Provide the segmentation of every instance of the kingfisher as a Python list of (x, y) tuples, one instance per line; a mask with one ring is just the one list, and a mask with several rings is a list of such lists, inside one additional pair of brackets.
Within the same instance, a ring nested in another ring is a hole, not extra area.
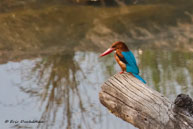
[(137, 65), (136, 60), (132, 52), (130, 51), (125, 43), (121, 41), (116, 41), (118, 42), (113, 43), (110, 48), (108, 48), (105, 52), (100, 55), (100, 57), (107, 55), (114, 51), (115, 53), (114, 52), (114, 57), (117, 62), (121, 68), (123, 70), (119, 73), (121, 74), (125, 72), (131, 73), (131, 75), (132, 75), (141, 81), (146, 84), (146, 81), (140, 76), (139, 75), (139, 69)]

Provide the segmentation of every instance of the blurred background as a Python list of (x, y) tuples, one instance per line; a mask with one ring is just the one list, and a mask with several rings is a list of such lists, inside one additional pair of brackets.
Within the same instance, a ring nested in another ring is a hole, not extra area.
[[(172, 102), (178, 93), (185, 93), (193, 97), (193, 0), (87, 0), (0, 0), (0, 87), (0, 128), (5, 129), (13, 128), (14, 129), (136, 129), (136, 128), (111, 114), (106, 108), (101, 105), (98, 99), (98, 93), (103, 82), (111, 76), (121, 71), (112, 54), (99, 59), (99, 54), (108, 48), (113, 42), (121, 40), (125, 42), (135, 55), (140, 69), (140, 74), (147, 82), (148, 86), (167, 96)], [(4, 120), (41, 120), (45, 123), (25, 124), (27, 123), (5, 123)]]

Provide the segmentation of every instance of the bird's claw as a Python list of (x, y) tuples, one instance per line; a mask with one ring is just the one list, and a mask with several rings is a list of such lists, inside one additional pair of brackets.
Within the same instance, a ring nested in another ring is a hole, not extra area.
[(121, 71), (120, 74), (123, 74), (124, 72), (125, 71)]

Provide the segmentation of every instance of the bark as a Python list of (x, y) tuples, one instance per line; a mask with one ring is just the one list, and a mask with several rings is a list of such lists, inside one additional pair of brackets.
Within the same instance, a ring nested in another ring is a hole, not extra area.
[[(150, 88), (145, 84), (128, 73), (123, 74), (117, 74), (110, 78), (102, 85), (102, 89), (99, 95), (100, 102), (112, 112), (115, 115), (141, 129), (193, 129), (193, 119), (188, 109), (178, 103), (185, 101), (182, 99), (186, 99), (190, 96), (183, 98), (179, 95), (174, 103), (170, 102), (170, 100), (158, 92)], [(186, 104), (192, 105), (187, 102)]]

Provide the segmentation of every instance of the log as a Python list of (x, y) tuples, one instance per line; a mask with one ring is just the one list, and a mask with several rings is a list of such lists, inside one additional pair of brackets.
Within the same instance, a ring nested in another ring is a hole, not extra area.
[[(121, 74), (117, 74), (109, 78), (102, 86), (99, 95), (100, 102), (112, 112), (113, 114), (140, 129), (193, 129), (193, 120), (191, 112), (191, 106), (190, 110), (186, 107), (192, 102), (187, 101), (187, 103), (182, 103), (187, 99), (191, 97), (184, 95), (180, 95), (176, 98), (175, 103), (172, 102), (167, 98), (158, 92), (150, 88), (145, 84), (128, 73)], [(184, 107), (185, 104), (185, 109)]]

